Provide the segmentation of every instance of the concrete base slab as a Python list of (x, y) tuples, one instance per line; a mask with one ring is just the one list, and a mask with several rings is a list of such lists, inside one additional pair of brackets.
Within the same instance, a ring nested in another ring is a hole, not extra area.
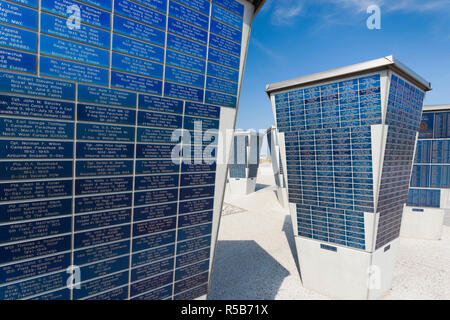
[(230, 192), (233, 194), (240, 195), (247, 195), (251, 193), (255, 192), (256, 186), (256, 178), (239, 178), (241, 179), (230, 178), (229, 181)]
[(410, 207), (405, 207), (402, 220), (401, 237), (417, 239), (432, 240), (440, 240), (442, 236), (445, 214), (450, 213), (450, 209), (424, 208), (419, 209)]
[(300, 266), (302, 282), (304, 287), (332, 298), (341, 299), (355, 299), (362, 300), (383, 298), (391, 288), (391, 284), (395, 265), (396, 254), (399, 242), (398, 238), (389, 244), (372, 253), (366, 252), (345, 247), (324, 245), (324, 243), (319, 241), (297, 237), (295, 237), (296, 248)]

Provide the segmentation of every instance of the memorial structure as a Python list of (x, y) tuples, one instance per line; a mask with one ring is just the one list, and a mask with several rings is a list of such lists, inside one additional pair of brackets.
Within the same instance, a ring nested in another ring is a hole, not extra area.
[(390, 289), (400, 231), (403, 209), (407, 199), (416, 139), (421, 118), (423, 102), (426, 91), (431, 90), (431, 85), (390, 55), (384, 58), (266, 86), (271, 99), (277, 127), (286, 142), (281, 148), (287, 164), (288, 189), (289, 201), (303, 285), (308, 288), (332, 297), (355, 299), (374, 299), (382, 297)]
[[(227, 163), (215, 164), (215, 154), (230, 151), (212, 148), (208, 161), (192, 162), (190, 153), (216, 145), (213, 135), (190, 141), (188, 133), (234, 129), (234, 125), (252, 20), (263, 1), (210, 0), (1, 0), (0, 39), (1, 62), (0, 70), (0, 299), (193, 299), (206, 297), (223, 199)], [(173, 153), (179, 145), (181, 135), (182, 153)]]
[(285, 162), (283, 165), (280, 150), (280, 142), (279, 133), (276, 127), (273, 126), (267, 130), (267, 136), (269, 151), (271, 156), (272, 166), (274, 174), (274, 178), (276, 186), (276, 191), (277, 197), (280, 203), (283, 207), (287, 207), (288, 205), (287, 188), (286, 183), (287, 179), (285, 175), (285, 170), (282, 169), (287, 166)]
[(259, 161), (264, 134), (260, 134), (255, 131), (236, 131), (234, 135), (232, 149), (230, 153), (229, 176), (229, 185), (231, 194), (246, 195), (255, 192), (257, 176), (259, 165)]
[(441, 239), (445, 214), (450, 212), (450, 105), (442, 105), (438, 106), (428, 106), (424, 107), (423, 112), (416, 149), (416, 154), (412, 174), (408, 199), (404, 212), (401, 233), (401, 237), (436, 240)]

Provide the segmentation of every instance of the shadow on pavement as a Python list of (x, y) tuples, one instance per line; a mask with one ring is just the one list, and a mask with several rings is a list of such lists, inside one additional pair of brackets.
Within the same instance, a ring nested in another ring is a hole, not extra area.
[(300, 279), (302, 282), (302, 279), (298, 258), (295, 242), (295, 239), (293, 231), (291, 218), (290, 215), (286, 215), (282, 230), (285, 234), (294, 260), (298, 271), (299, 273)]
[(255, 188), (255, 192), (259, 191), (260, 190), (264, 189), (268, 187), (270, 187), (270, 185), (263, 184), (259, 184), (257, 183)]
[(283, 281), (290, 273), (268, 253), (254, 241), (218, 241), (216, 249), (216, 253), (212, 271), (211, 284), (209, 294), (209, 300), (273, 300), (276, 296)]

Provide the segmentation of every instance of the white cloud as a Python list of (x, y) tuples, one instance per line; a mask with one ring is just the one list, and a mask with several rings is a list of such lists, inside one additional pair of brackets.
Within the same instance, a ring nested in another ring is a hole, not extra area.
[(263, 8), (264, 11), (271, 11), (271, 23), (278, 26), (287, 25), (293, 24), (302, 13), (304, 6), (304, 0), (268, 0)]

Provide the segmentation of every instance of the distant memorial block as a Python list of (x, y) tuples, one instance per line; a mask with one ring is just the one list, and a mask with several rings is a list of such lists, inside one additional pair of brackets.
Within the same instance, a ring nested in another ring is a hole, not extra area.
[(283, 164), (281, 155), (280, 146), (279, 130), (273, 126), (267, 130), (267, 135), (268, 145), (270, 153), (274, 175), (275, 183), (277, 188), (276, 191), (277, 197), (282, 207), (288, 207), (287, 186), (287, 180), (285, 170), (282, 169), (286, 166), (286, 163)]
[(229, 186), (232, 194), (246, 195), (255, 192), (257, 176), (259, 165), (259, 161), (263, 139), (264, 135), (260, 134), (255, 131), (236, 131), (233, 140), (232, 150), (230, 154), (229, 175)]
[(408, 198), (404, 212), (401, 233), (402, 237), (436, 240), (441, 238), (445, 214), (450, 212), (450, 105), (441, 105), (439, 106), (424, 106), (423, 112), (416, 149), (416, 153), (412, 173)]
[(398, 245), (403, 209), (407, 199), (416, 139), (420, 123), (425, 92), (431, 90), (430, 84), (421, 78), (397, 60), (391, 56), (376, 60), (267, 86), (267, 92), (272, 102), (276, 125), (285, 144), (281, 145), (282, 157), (286, 163), (289, 201), (303, 285), (308, 288), (335, 298), (364, 299), (375, 299), (384, 296), (390, 288)]
[[(227, 165), (215, 161), (217, 155), (228, 151), (212, 138), (208, 140), (205, 132), (233, 130), (252, 21), (264, 1), (222, 0), (103, 0), (99, 1), (57, 0), (25, 1), (0, 0), (2, 9), (0, 51), (3, 58), (0, 70), (0, 299), (38, 299), (61, 300), (97, 299), (108, 300), (143, 299), (206, 299), (222, 207)], [(171, 154), (181, 141), (179, 129), (201, 140), (182, 140), (181, 153)], [(210, 146), (209, 158), (192, 163), (192, 154), (200, 150), (200, 156)]]

